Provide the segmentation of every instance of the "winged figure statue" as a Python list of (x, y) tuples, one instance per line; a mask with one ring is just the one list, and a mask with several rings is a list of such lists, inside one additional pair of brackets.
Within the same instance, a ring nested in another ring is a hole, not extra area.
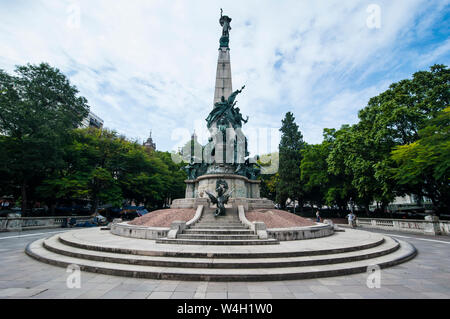
[(214, 217), (215, 216), (225, 215), (225, 205), (228, 201), (232, 194), (233, 190), (227, 193), (228, 189), (228, 185), (225, 180), (218, 179), (216, 183), (216, 188), (217, 196), (208, 191), (204, 191), (208, 196), (213, 204), (217, 204), (217, 208), (214, 213)]

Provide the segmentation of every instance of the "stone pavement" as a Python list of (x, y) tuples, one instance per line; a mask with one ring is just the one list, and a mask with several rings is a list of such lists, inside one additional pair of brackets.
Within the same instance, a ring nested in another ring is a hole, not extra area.
[(369, 289), (366, 284), (367, 274), (362, 274), (316, 279), (269, 282), (198, 282), (140, 279), (101, 275), (93, 273), (81, 272), (81, 288), (67, 289), (66, 280), (69, 275), (64, 268), (52, 266), (39, 262), (25, 255), (24, 248), (28, 243), (37, 239), (50, 236), (59, 230), (44, 230), (26, 231), (19, 233), (0, 233), (0, 298), (117, 298), (180, 299), (203, 298), (212, 299), (283, 299), (336, 298), (340, 299), (357, 298), (446, 298), (450, 298), (450, 237), (432, 237), (399, 233), (388, 233), (413, 244), (419, 251), (418, 256), (404, 264), (381, 270), (381, 287)]

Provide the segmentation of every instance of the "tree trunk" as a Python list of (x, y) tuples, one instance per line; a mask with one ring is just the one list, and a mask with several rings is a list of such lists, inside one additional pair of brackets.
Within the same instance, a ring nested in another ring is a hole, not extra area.
[(27, 184), (25, 178), (22, 183), (21, 189), (22, 201), (21, 206), (22, 214), (25, 215), (27, 207), (27, 195), (26, 188)]
[(303, 213), (303, 208), (304, 204), (303, 206), (304, 202), (302, 198), (301, 200), (299, 197), (298, 201), (299, 209), (300, 209), (300, 213)]
[(93, 200), (93, 204), (91, 212), (95, 214), (97, 214), (99, 203), (99, 199), (97, 197)]
[(369, 210), (370, 201), (367, 201), (365, 204), (365, 211), (368, 216), (370, 211)]
[(383, 214), (386, 214), (387, 212), (387, 208), (389, 204), (389, 202), (383, 201), (381, 203), (381, 210)]

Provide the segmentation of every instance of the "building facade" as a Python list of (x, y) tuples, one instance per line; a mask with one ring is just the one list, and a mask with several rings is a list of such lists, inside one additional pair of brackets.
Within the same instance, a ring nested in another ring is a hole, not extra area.
[(90, 111), (88, 115), (82, 122), (80, 126), (80, 127), (84, 128), (91, 127), (102, 128), (104, 123), (103, 119), (102, 119), (91, 111)]

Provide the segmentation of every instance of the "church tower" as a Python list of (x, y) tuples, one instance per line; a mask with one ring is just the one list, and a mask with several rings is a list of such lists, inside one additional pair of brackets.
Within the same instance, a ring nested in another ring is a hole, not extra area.
[(143, 144), (143, 146), (150, 150), (155, 151), (156, 149), (156, 144), (154, 143), (151, 134), (152, 136), (152, 131), (150, 131), (150, 133), (149, 137)]

